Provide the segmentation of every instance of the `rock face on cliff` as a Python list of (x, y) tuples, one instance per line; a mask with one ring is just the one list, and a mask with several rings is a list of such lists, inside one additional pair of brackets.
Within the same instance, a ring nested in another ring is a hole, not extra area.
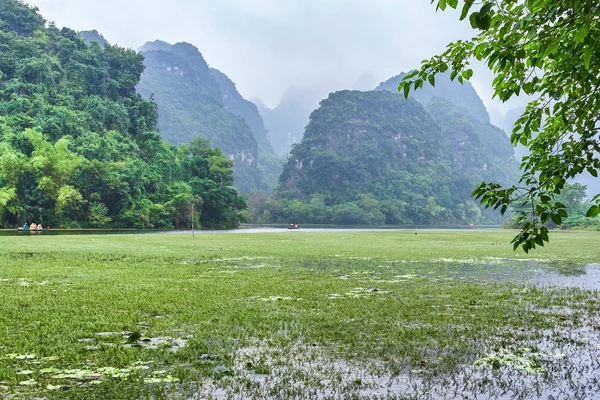
[(189, 142), (199, 136), (210, 139), (212, 145), (220, 148), (226, 156), (234, 161), (235, 187), (245, 193), (256, 190), (267, 190), (269, 178), (264, 176), (266, 170), (260, 167), (262, 154), (268, 160), (268, 154), (272, 154), (260, 116), (253, 105), (242, 98), (231, 81), (222, 73), (209, 67), (199, 50), (191, 44), (185, 43), (170, 44), (160, 41), (147, 43), (139, 49), (145, 59), (144, 64), (146, 68), (137, 89), (142, 96), (148, 98), (152, 95), (158, 106), (159, 117), (158, 125), (161, 136), (170, 143), (184, 143)]
[(242, 118), (248, 125), (261, 149), (268, 152), (273, 152), (271, 144), (267, 137), (267, 131), (265, 128), (263, 120), (256, 105), (250, 101), (243, 98), (237, 90), (235, 83), (226, 75), (222, 72), (213, 68), (209, 68), (218, 85), (222, 104), (227, 111)]
[(483, 221), (481, 211), (470, 198), (471, 192), (481, 180), (492, 180), (502, 183), (513, 182), (518, 171), (510, 143), (503, 131), (472, 115), (464, 109), (443, 98), (430, 98), (426, 107), (414, 100), (405, 100), (401, 95), (383, 90), (369, 92), (345, 91), (333, 93), (312, 113), (302, 141), (294, 147), (282, 174), (271, 209), (267, 210), (274, 220), (294, 219), (298, 221), (346, 223), (396, 224), (401, 223), (436, 224), (455, 223), (475, 223)]

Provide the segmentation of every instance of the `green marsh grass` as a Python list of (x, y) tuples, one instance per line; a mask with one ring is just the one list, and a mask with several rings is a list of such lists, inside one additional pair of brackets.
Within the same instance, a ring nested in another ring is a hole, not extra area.
[(535, 398), (570, 394), (579, 399), (600, 391), (598, 369), (600, 326), (598, 290), (535, 284), (538, 278), (551, 274), (585, 275), (587, 265), (600, 261), (599, 234), (594, 232), (556, 232), (549, 247), (527, 254), (511, 251), (512, 231), (485, 231), (418, 231), (320, 233), (296, 231), (276, 233), (180, 235), (176, 234), (2, 237), (0, 256), (0, 398), (138, 399), (211, 398), (446, 398)]

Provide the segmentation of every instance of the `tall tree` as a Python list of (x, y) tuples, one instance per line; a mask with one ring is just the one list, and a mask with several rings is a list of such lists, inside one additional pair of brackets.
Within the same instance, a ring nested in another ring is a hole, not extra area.
[[(513, 240), (514, 248), (521, 246), (525, 252), (548, 241), (548, 229), (542, 225), (550, 220), (559, 225), (568, 214), (565, 205), (554, 198), (564, 189), (568, 180), (586, 171), (596, 177), (600, 168), (599, 150), (600, 94), (600, 3), (595, 0), (503, 0), (476, 2), (472, 0), (432, 0), (439, 10), (462, 8), (460, 20), (468, 19), (477, 32), (471, 40), (460, 40), (449, 44), (445, 52), (422, 62), (420, 69), (408, 74), (398, 88), (406, 95), (427, 83), (435, 84), (436, 74), (450, 71), (450, 79), (468, 80), (474, 75), (469, 63), (474, 60), (482, 61), (495, 75), (493, 82), (494, 95), (504, 102), (523, 93), (532, 97), (523, 114), (515, 124), (511, 139), (514, 145), (521, 144), (529, 148), (529, 155), (524, 157), (521, 165), (522, 175), (519, 185), (504, 187), (496, 183), (482, 182), (472, 193), (487, 207), (500, 208), (503, 213), (512, 205), (530, 205), (521, 209), (527, 221), (522, 230)], [(594, 216), (600, 213), (600, 195), (596, 195), (586, 215)]]

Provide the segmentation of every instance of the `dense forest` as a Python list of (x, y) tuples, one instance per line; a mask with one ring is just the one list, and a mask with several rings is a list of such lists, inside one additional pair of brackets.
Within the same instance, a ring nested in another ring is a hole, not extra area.
[(311, 116), (301, 143), (293, 147), (274, 196), (254, 212), (257, 218), (274, 221), (296, 221), (306, 223), (383, 224), (470, 224), (500, 221), (499, 216), (491, 213), (484, 213), (470, 197), (473, 188), (482, 180), (491, 179), (501, 182), (513, 182), (519, 172), (511, 146), (504, 132), (449, 101), (438, 97), (432, 97), (425, 107), (415, 100), (406, 100), (398, 94), (384, 91), (342, 91), (331, 94)]
[(172, 45), (162, 41), (147, 42), (140, 50), (145, 59), (144, 64), (146, 68), (137, 87), (138, 92), (145, 98), (156, 100), (159, 115), (158, 126), (160, 134), (168, 142), (173, 144), (186, 143), (199, 136), (209, 139), (214, 146), (219, 147), (228, 158), (234, 161), (234, 187), (244, 193), (269, 190), (275, 185), (277, 177), (280, 173), (283, 160), (276, 157), (270, 143), (261, 117), (255, 105), (245, 99), (238, 93), (234, 83), (224, 74), (216, 69), (210, 68), (199, 50), (189, 43), (177, 43)]
[(231, 186), (233, 182), (232, 163), (217, 149), (210, 148), (207, 140), (197, 138), (186, 145), (175, 146), (165, 143), (156, 132), (159, 114), (155, 102), (136, 93), (136, 87), (144, 70), (143, 56), (136, 52), (88, 38), (90, 46), (75, 31), (46, 24), (36, 9), (14, 0), (0, 0), (0, 225), (12, 226), (33, 222), (54, 226), (167, 228), (188, 226), (191, 222), (191, 210), (196, 209), (196, 223), (211, 228), (238, 226), (246, 202)]

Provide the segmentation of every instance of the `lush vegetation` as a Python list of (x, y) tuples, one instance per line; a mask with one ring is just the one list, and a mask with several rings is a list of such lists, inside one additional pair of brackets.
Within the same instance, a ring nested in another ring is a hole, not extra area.
[[(292, 398), (371, 399), (475, 398), (486, 397), (548, 398), (559, 391), (564, 399), (593, 398), (600, 390), (597, 379), (600, 332), (597, 328), (598, 291), (560, 287), (561, 280), (598, 285), (598, 281), (585, 274), (585, 264), (599, 260), (598, 232), (559, 232), (550, 248), (531, 258), (511, 250), (512, 231), (422, 231), (319, 233), (287, 232), (250, 234), (208, 234), (194, 240), (191, 235), (49, 236), (1, 237), (6, 250), (0, 253), (0, 397), (7, 400), (36, 398), (67, 399), (155, 399), (224, 397), (274, 399)], [(560, 278), (558, 270), (570, 276)]]
[[(511, 139), (514, 145), (520, 144), (527, 147), (529, 154), (523, 157), (521, 184), (506, 186), (498, 182), (483, 182), (473, 194), (485, 205), (506, 211), (510, 205), (527, 203), (531, 206), (523, 209), (523, 217), (528, 219), (514, 241), (515, 248), (520, 245), (527, 251), (548, 241), (548, 230), (543, 224), (551, 220), (557, 224), (569, 216), (565, 205), (556, 199), (568, 181), (586, 171), (596, 178), (600, 168), (599, 145), (600, 99), (598, 92), (600, 76), (600, 59), (596, 56), (600, 51), (600, 6), (598, 2), (586, 0), (527, 0), (522, 2), (509, 0), (475, 2), (471, 0), (431, 0), (439, 9), (462, 8), (461, 19), (469, 18), (471, 26), (479, 32), (470, 40), (450, 43), (444, 53), (423, 62), (420, 69), (406, 76), (398, 88), (407, 95), (413, 89), (422, 88), (426, 82), (435, 84), (437, 74), (450, 71), (450, 79), (467, 80), (474, 74), (469, 65), (472, 60), (483, 61), (495, 76), (493, 83), (494, 93), (500, 100), (506, 101), (523, 93), (531, 98), (522, 116), (516, 121)], [(600, 215), (600, 193), (589, 208), (587, 216)], [(478, 10), (471, 10), (476, 3)]]
[[(547, 228), (555, 228), (559, 225), (561, 229), (577, 229), (600, 230), (600, 216), (588, 217), (587, 215), (590, 205), (586, 191), (586, 186), (578, 183), (565, 185), (560, 194), (556, 196), (556, 201), (564, 204), (568, 217), (563, 218), (559, 224), (551, 220), (543, 224)], [(530, 210), (521, 209), (532, 206), (528, 203), (518, 206), (513, 206), (512, 217), (505, 222), (505, 227), (518, 228), (522, 229), (524, 225), (529, 221), (524, 217)]]
[(426, 109), (419, 103), (386, 91), (359, 92), (355, 91), (342, 91), (330, 95), (312, 115), (301, 143), (294, 147), (282, 174), (275, 196), (255, 210), (255, 218), (284, 222), (362, 224), (474, 224), (486, 222), (499, 222), (499, 214), (482, 214), (480, 208), (469, 198), (474, 186), (483, 179), (494, 179), (507, 183), (513, 182), (518, 172), (510, 144), (503, 131), (470, 115), (468, 111), (437, 97), (431, 99)]
[(210, 149), (207, 141), (200, 139), (186, 146), (174, 147), (163, 142), (155, 131), (158, 116), (156, 104), (139, 96), (135, 89), (144, 68), (142, 56), (136, 52), (107, 44), (102, 48), (95, 42), (89, 46), (73, 31), (67, 28), (59, 29), (51, 24), (46, 28), (44, 19), (35, 10), (15, 0), (0, 0), (0, 225), (13, 226), (32, 221), (53, 226), (182, 227), (191, 224), (191, 208), (196, 207), (196, 223), (206, 227), (229, 227), (239, 225), (239, 211), (245, 208), (245, 201), (232, 188), (232, 162), (226, 159), (218, 149)]
[(211, 143), (221, 149), (228, 158), (234, 160), (234, 186), (244, 193), (270, 190), (281, 170), (281, 161), (275, 157), (266, 135), (261, 116), (254, 105), (242, 98), (229, 78), (219, 71), (210, 68), (197, 48), (187, 43), (178, 43), (173, 45), (160, 41), (146, 43), (141, 49), (146, 68), (137, 87), (138, 91), (146, 98), (152, 97), (158, 105), (158, 125), (161, 136), (172, 144), (187, 143), (199, 136), (210, 139)]

